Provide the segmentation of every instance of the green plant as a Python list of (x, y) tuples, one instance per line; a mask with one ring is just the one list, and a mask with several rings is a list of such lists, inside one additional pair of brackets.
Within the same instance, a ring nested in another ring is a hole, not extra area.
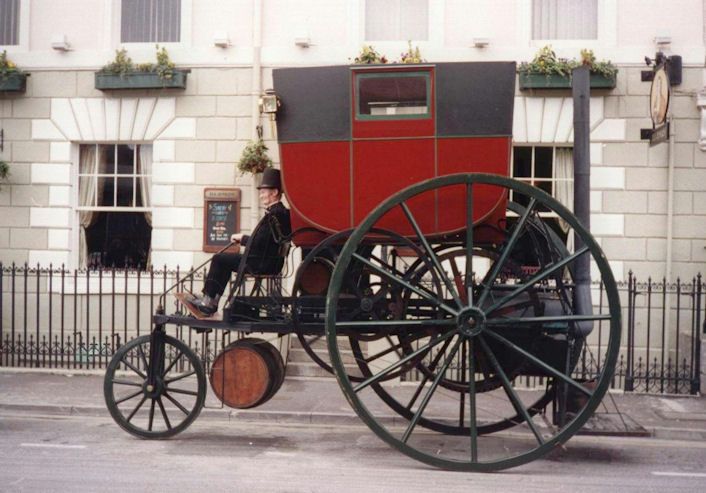
[(610, 60), (605, 60), (597, 61), (593, 51), (589, 49), (581, 49), (581, 64), (588, 66), (591, 72), (600, 74), (608, 78), (613, 78), (616, 76), (618, 69)]
[(9, 170), (9, 166), (7, 162), (0, 160), (0, 182), (4, 181), (8, 178), (10, 174)]
[(14, 73), (19, 72), (14, 62), (13, 62), (7, 58), (7, 53), (5, 49), (0, 56), (0, 80), (6, 79), (10, 74)]
[(170, 59), (165, 47), (159, 48), (157, 45), (157, 52), (156, 56), (157, 60), (157, 64), (152, 69), (158, 74), (159, 78), (163, 80), (172, 78), (174, 73), (175, 65)]
[(549, 44), (541, 48), (530, 62), (522, 62), (518, 68), (518, 73), (535, 74), (543, 74), (548, 76), (555, 75), (570, 77), (573, 69), (585, 64), (592, 73), (598, 73), (606, 77), (611, 78), (615, 77), (618, 68), (609, 61), (603, 60), (598, 62), (592, 50), (586, 49), (581, 50), (581, 60), (561, 58), (557, 57)]
[(114, 60), (108, 64), (102, 67), (101, 72), (110, 74), (119, 75), (123, 77), (129, 73), (133, 72), (137, 69), (132, 60), (127, 54), (127, 50), (123, 48), (124, 49), (116, 50), (116, 55)]
[(374, 49), (372, 45), (364, 45), (361, 50), (359, 54), (354, 60), (354, 64), (383, 64), (387, 63), (386, 55), (381, 55)]
[(127, 54), (127, 49), (116, 50), (116, 57), (112, 62), (104, 66), (101, 70), (102, 73), (117, 75), (124, 77), (130, 73), (156, 73), (160, 79), (165, 80), (171, 79), (174, 74), (175, 64), (171, 61), (165, 47), (160, 48), (157, 44), (157, 52), (156, 53), (157, 63), (148, 63), (134, 64), (132, 60)]
[(268, 149), (263, 140), (259, 139), (256, 141), (250, 141), (243, 151), (237, 166), (239, 171), (242, 173), (262, 173), (266, 168), (271, 167), (273, 163), (271, 158), (267, 154)]
[(408, 64), (412, 64), (423, 63), (427, 61), (422, 58), (420, 50), (418, 46), (413, 49), (412, 46), (411, 41), (408, 41), (408, 51), (401, 54), (400, 63)]

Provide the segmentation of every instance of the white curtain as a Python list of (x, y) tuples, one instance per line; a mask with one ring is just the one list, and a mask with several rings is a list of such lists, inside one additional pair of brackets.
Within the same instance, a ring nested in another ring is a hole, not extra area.
[(541, 40), (558, 39), (597, 39), (597, 0), (532, 0), (532, 11), (533, 25), (532, 38)]
[(366, 41), (413, 41), (426, 41), (428, 37), (428, 0), (366, 0), (365, 17), (365, 24), (366, 28), (365, 37)]
[[(142, 207), (151, 208), (151, 186), (152, 164), (152, 145), (138, 145), (137, 160), (137, 167), (136, 172), (143, 176), (138, 177), (140, 188)], [(151, 212), (145, 212), (145, 218), (150, 227), (152, 224), (152, 216)]]
[[(96, 189), (97, 155), (97, 145), (82, 145), (80, 149), (79, 164), (79, 173), (86, 176), (80, 176), (79, 183), (79, 206), (84, 207), (93, 207), (97, 205)], [(79, 238), (79, 258), (81, 266), (86, 266), (88, 253), (86, 237), (86, 229), (95, 223), (98, 218), (98, 212), (89, 210), (87, 211), (83, 210), (79, 212), (80, 229)]]
[[(137, 155), (137, 165), (136, 172), (141, 175), (139, 179), (142, 207), (151, 207), (151, 187), (152, 165), (152, 145), (139, 145)], [(148, 226), (152, 226), (152, 215), (151, 211), (145, 211), (144, 216)], [(146, 260), (146, 265), (151, 265), (151, 241)]]
[[(573, 156), (573, 152), (571, 148), (555, 148), (554, 174), (555, 185), (555, 198), (563, 205), (573, 212), (574, 195), (573, 180), (574, 175)], [(559, 218), (559, 224), (564, 232), (568, 232), (570, 226), (564, 221)]]

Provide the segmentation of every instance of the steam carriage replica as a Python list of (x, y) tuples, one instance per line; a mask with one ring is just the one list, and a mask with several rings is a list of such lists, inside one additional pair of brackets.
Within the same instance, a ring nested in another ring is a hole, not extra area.
[[(487, 471), (515, 466), (539, 458), (574, 435), (596, 409), (608, 388), (616, 362), (620, 333), (620, 309), (616, 286), (607, 262), (596, 241), (569, 210), (539, 188), (510, 178), (515, 67), (514, 63), (443, 63), (414, 65), (341, 66), (275, 69), (273, 86), (281, 104), (276, 116), (284, 189), (291, 209), (292, 235), (281, 240), (283, 251), (290, 245), (301, 250), (301, 262), (287, 273), (250, 273), (242, 261), (221, 314), (201, 320), (181, 311), (168, 315), (161, 301), (151, 334), (134, 339), (117, 351), (107, 370), (104, 389), (107, 405), (116, 422), (129, 433), (146, 438), (167, 438), (184, 430), (198, 416), (207, 396), (207, 379), (203, 360), (181, 340), (166, 334), (169, 325), (238, 335), (214, 359), (205, 361), (214, 395), (228, 406), (244, 408), (263, 404), (277, 391), (285, 375), (281, 354), (266, 340), (293, 333), (314, 361), (335, 375), (347, 400), (370, 429), (391, 446), (421, 462), (448, 469)], [(574, 375), (579, 355), (599, 360), (601, 369), (589, 385)], [(591, 303), (591, 285), (584, 280), (588, 263), (603, 285), (603, 297)], [(602, 354), (594, 354), (589, 347), (598, 340)]]

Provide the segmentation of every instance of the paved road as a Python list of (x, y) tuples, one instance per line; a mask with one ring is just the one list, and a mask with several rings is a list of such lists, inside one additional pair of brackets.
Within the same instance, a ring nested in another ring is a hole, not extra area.
[(44, 416), (4, 411), (0, 418), (0, 491), (113, 491), (354, 492), (519, 491), (524, 492), (669, 491), (706, 492), (706, 442), (634, 438), (575, 437), (560, 451), (547, 458), (502, 473), (475, 474), (442, 471), (423, 466), (391, 449), (363, 426), (287, 425), (248, 423), (212, 419), (197, 420), (191, 428), (173, 440), (149, 441), (135, 439), (118, 428), (108, 417)]

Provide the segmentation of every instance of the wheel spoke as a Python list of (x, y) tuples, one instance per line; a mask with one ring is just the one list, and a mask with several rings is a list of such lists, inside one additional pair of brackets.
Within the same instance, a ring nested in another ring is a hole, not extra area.
[(155, 400), (156, 399), (152, 398), (151, 403), (149, 414), (148, 429), (148, 431), (152, 431), (154, 418), (155, 406)]
[(166, 411), (162, 402), (161, 397), (158, 397), (157, 400), (158, 405), (160, 409), (161, 413), (166, 425), (168, 430), (171, 430), (172, 428), (171, 424), (168, 418)]
[(123, 358), (121, 362), (127, 367), (137, 374), (139, 376), (144, 379), (148, 379), (147, 378), (146, 374), (145, 374), (124, 358)]
[(489, 294), (493, 283), (504, 266), (504, 265), (520, 236), (520, 232), (523, 230), (536, 203), (536, 199), (531, 197), (529, 204), (518, 222), (515, 226), (511, 235), (499, 258), (494, 264), (484, 283), (484, 288), (478, 301), (478, 305), (482, 306), (486, 298)]
[(467, 276), (465, 281), (458, 268), (455, 257), (452, 256), (449, 260), (450, 265), (454, 282), (460, 294), (462, 302), (467, 303), (470, 298), (466, 288), (467, 284)]
[(112, 383), (122, 385), (131, 386), (142, 387), (142, 383), (130, 381), (129, 380), (117, 379), (112, 379)]
[(167, 392), (165, 391), (163, 395), (186, 415), (188, 416), (190, 412)]
[(352, 389), (354, 392), (358, 392), (370, 385), (377, 382), (383, 378), (388, 374), (423, 353), (430, 350), (433, 347), (451, 337), (457, 333), (457, 331), (453, 330), (429, 342), (422, 347), (406, 356), (399, 361), (389, 366), (377, 374), (367, 379)]
[(183, 355), (183, 351), (179, 351), (176, 356), (165, 370), (162, 372), (161, 377), (164, 378), (175, 365)]
[(397, 352), (398, 356), (400, 354), (398, 350), (403, 346), (401, 341), (396, 344), (392, 342), (390, 337), (387, 336), (388, 341), (392, 344), (390, 346), (374, 354), (362, 359), (362, 363), (363, 362), (367, 364), (372, 362), (375, 360), (393, 352)]
[(484, 333), (495, 339), (514, 351), (520, 354), (536, 365), (556, 378), (561, 380), (590, 397), (594, 394), (568, 376), (552, 367), (533, 355), (502, 336), (492, 331), (487, 331)]
[(433, 326), (437, 327), (452, 326), (456, 325), (455, 319), (447, 318), (449, 319), (423, 319), (401, 320), (383, 320), (361, 321), (346, 321), (336, 322), (336, 326), (345, 328), (370, 327), (416, 327)]
[(540, 433), (516, 392), (504, 371), (490, 348), (485, 341), (481, 334), (478, 339), (484, 351), (487, 355), (498, 376), (500, 377), (502, 384), (513, 406), (516, 410), (524, 419), (535, 436), (540, 445), (544, 444), (544, 441)]
[(405, 202), (401, 202), (400, 206), (423, 246), (427, 254), (431, 260), (439, 275), (444, 282), (447, 288), (452, 295), (459, 308), (464, 306), (453, 284), (446, 274), (437, 256), (431, 247)]
[(198, 393), (194, 391), (179, 389), (168, 387), (167, 386), (167, 390), (170, 392), (181, 394), (196, 396), (198, 395)]
[[(473, 306), (473, 289), (472, 285), (473, 267), (473, 227), (473, 191), (471, 183), (466, 183), (466, 255), (465, 278), (465, 301), (469, 306)], [(453, 263), (455, 267), (455, 261)]]
[(589, 252), (588, 247), (585, 247), (556, 263), (550, 265), (544, 270), (538, 273), (532, 277), (513, 291), (493, 304), (486, 310), (486, 314), (491, 315), (495, 309), (496, 310), (504, 304), (510, 301), (534, 286), (539, 282), (548, 277), (556, 271), (560, 270), (583, 254)]
[(441, 349), (439, 350), (430, 364), (427, 372), (424, 372), (424, 376), (422, 380), (411, 399), (406, 407), (407, 410), (411, 410), (422, 390), (426, 384), (430, 377), (430, 373), (434, 371), (440, 360), (442, 356), (445, 352), (452, 340), (453, 339), (447, 339)]
[(145, 369), (146, 371), (149, 367), (149, 365), (145, 354), (142, 348), (142, 344), (141, 344), (137, 346), (137, 347), (139, 355)]
[(471, 339), (469, 342), (469, 353), (468, 357), (469, 371), (469, 419), (471, 447), (471, 462), (478, 462), (477, 444), (478, 440), (477, 420), (476, 417), (477, 410), (476, 405), (475, 370), (474, 343)]
[(164, 382), (166, 384), (172, 383), (196, 374), (196, 370), (191, 370), (193, 371), (183, 374), (182, 374), (176, 377), (168, 379), (165, 379)]
[(543, 324), (557, 322), (574, 322), (576, 323), (588, 321), (592, 321), (611, 320), (611, 314), (598, 314), (594, 315), (566, 315), (513, 318), (498, 318), (485, 321), (487, 326), (501, 326), (527, 324)]
[(147, 396), (143, 396), (143, 398), (133, 410), (125, 420), (129, 423), (134, 416), (142, 406), (147, 399)]
[(370, 267), (378, 273), (397, 283), (407, 289), (424, 298), (440, 308), (455, 316), (459, 313), (458, 312), (444, 303), (440, 300), (435, 298), (422, 290), (402, 279), (374, 264), (363, 257), (356, 253), (352, 253), (352, 257), (362, 262)]
[(402, 443), (406, 443), (417, 424), (420, 418), (449, 366), (458, 350), (460, 344), (463, 340), (463, 338), (459, 337), (449, 353), (432, 384), (422, 400), (419, 406), (401, 439)]
[(118, 405), (139, 395), (143, 393), (143, 389), (141, 389), (120, 399), (115, 401), (115, 404)]

